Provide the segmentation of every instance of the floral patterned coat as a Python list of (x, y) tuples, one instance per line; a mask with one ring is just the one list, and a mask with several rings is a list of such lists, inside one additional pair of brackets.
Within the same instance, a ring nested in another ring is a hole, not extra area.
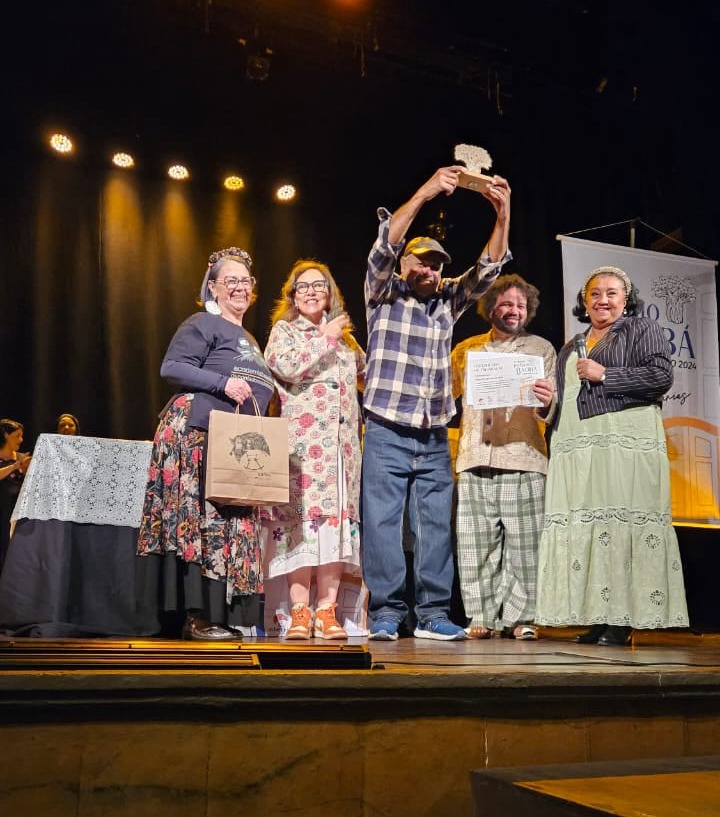
[(358, 393), (364, 383), (365, 354), (353, 339), (349, 342), (344, 337), (337, 341), (322, 334), (317, 327), (302, 315), (290, 322), (278, 321), (272, 328), (265, 351), (265, 359), (275, 378), (281, 404), (281, 416), (289, 419), (290, 456), (289, 506), (280, 506), (273, 509), (274, 518), (291, 518), (295, 514), (306, 520), (338, 516), (340, 511), (340, 499), (338, 495), (337, 456), (339, 445), (343, 456), (345, 485), (349, 518), (360, 520), (361, 420)]

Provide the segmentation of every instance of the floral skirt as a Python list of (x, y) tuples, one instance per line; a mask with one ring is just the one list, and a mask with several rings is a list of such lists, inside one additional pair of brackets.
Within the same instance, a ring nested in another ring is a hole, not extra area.
[(192, 394), (183, 394), (176, 398), (161, 418), (154, 438), (137, 552), (139, 556), (175, 554), (180, 560), (200, 565), (203, 577), (225, 584), (228, 605), (234, 596), (261, 593), (263, 589), (259, 526), (254, 508), (214, 505), (203, 498), (203, 468), (206, 432), (187, 426), (192, 400)]

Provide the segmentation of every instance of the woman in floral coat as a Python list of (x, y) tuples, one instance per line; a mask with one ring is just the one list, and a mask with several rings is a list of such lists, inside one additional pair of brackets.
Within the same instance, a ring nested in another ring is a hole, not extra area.
[[(273, 518), (269, 524), (265, 560), (268, 578), (287, 575), (292, 619), (285, 638), (306, 639), (313, 635), (327, 639), (345, 639), (348, 635), (335, 618), (335, 608), (341, 576), (345, 572), (359, 573), (359, 502), (361, 455), (361, 424), (358, 395), (364, 379), (365, 354), (351, 334), (351, 322), (344, 310), (344, 301), (327, 265), (303, 258), (293, 266), (271, 318), (272, 326), (265, 352), (266, 361), (275, 378), (281, 402), (281, 415), (289, 420), (290, 452), (290, 483), (289, 504), (273, 508)], [(316, 585), (315, 616), (310, 609), (310, 589), (314, 578)]]

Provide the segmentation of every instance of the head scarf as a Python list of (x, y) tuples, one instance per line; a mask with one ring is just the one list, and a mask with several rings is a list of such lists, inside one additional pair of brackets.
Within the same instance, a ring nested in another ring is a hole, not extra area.
[(228, 259), (237, 261), (243, 264), (250, 270), (252, 266), (252, 258), (245, 250), (235, 247), (231, 247), (213, 252), (209, 257), (207, 268), (201, 285), (200, 294), (200, 300), (206, 310), (212, 314), (219, 314), (219, 308), (209, 289), (210, 273), (218, 262), (223, 259)]
[(613, 266), (603, 266), (594, 269), (588, 274), (582, 287), (581, 294), (582, 300), (585, 301), (587, 287), (591, 280), (596, 277), (606, 275), (611, 275), (616, 277), (622, 281), (625, 291), (626, 299), (629, 297), (633, 286), (630, 278), (624, 270)]

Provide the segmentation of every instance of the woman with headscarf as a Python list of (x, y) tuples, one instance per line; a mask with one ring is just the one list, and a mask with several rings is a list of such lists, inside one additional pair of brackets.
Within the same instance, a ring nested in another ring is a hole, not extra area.
[(260, 624), (259, 594), (263, 591), (258, 519), (254, 508), (215, 505), (205, 499), (203, 472), (210, 410), (255, 412), (253, 398), (264, 415), (274, 391), (274, 383), (255, 338), (242, 327), (244, 315), (255, 299), (255, 278), (251, 275), (252, 259), (246, 251), (232, 246), (211, 254), (199, 297), (206, 311), (195, 313), (181, 324), (171, 341), (159, 373), (177, 389), (161, 416), (154, 440), (137, 555), (162, 558), (163, 575), (150, 582), (162, 595), (162, 609), (185, 611), (184, 637), (203, 640), (223, 640), (235, 637), (241, 628)]

